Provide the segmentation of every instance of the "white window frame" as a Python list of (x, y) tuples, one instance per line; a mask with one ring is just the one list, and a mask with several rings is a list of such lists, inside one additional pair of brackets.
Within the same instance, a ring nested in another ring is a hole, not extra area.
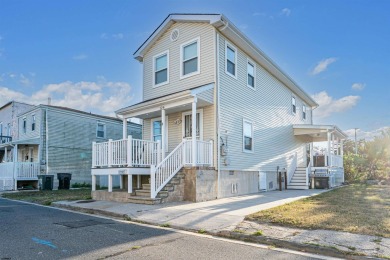
[[(203, 140), (203, 109), (198, 109), (197, 108), (196, 113), (199, 113), (199, 140)], [(182, 113), (182, 135), (184, 139), (185, 137), (185, 116), (188, 115), (192, 115), (192, 111), (187, 111)]]
[(22, 122), (23, 122), (22, 125), (22, 130), (23, 134), (26, 134), (27, 132), (27, 118), (25, 117), (23, 117)]
[[(256, 90), (256, 81), (257, 83), (256, 74), (256, 63), (251, 60), (252, 59), (247, 58), (247, 73), (246, 77), (247, 85), (250, 89), (255, 90)], [(248, 84), (248, 73), (249, 75), (248, 68), (248, 64), (252, 65), (253, 66), (253, 70), (254, 76), (253, 74), (254, 81), (254, 85), (253, 87)]]
[[(101, 122), (97, 122), (96, 127), (96, 138), (105, 139), (106, 137), (106, 124)], [(103, 125), (104, 136), (102, 137), (98, 136), (98, 129), (99, 125)]]
[[(230, 76), (234, 78), (235, 79), (237, 79), (237, 66), (238, 68), (237, 60), (238, 52), (236, 47), (227, 41), (225, 41), (225, 73)], [(235, 75), (232, 75), (229, 71), (228, 73), (227, 66), (227, 59), (228, 59), (227, 55), (228, 47), (233, 50), (234, 50), (235, 54)]]
[[(200, 50), (200, 37), (197, 37), (180, 45), (180, 79), (184, 79), (192, 76), (200, 74), (201, 55)], [(184, 47), (185, 47), (189, 45), (195, 43), (193, 42), (197, 42), (197, 56), (198, 60), (197, 67), (197, 71), (184, 75), (183, 76), (184, 71), (183, 68), (184, 62), (183, 57), (184, 59), (184, 51), (183, 53)]]
[(304, 103), (302, 106), (302, 120), (305, 121), (307, 120), (307, 107)]
[[(31, 130), (33, 133), (36, 129), (36, 118), (35, 114), (32, 114), (31, 117), (32, 122), (31, 123)], [(33, 126), (34, 124), (34, 128), (33, 130)]]
[[(242, 148), (244, 153), (254, 153), (254, 132), (253, 121), (249, 120), (244, 118), (242, 122)], [(251, 125), (252, 141), (252, 149), (250, 150), (245, 149), (245, 140), (244, 129), (244, 125), (245, 123), (249, 123)]]
[[(169, 50), (167, 50), (154, 56), (153, 57), (153, 88), (159, 87), (164, 85), (169, 84)], [(167, 81), (159, 83), (160, 84), (155, 84), (156, 68), (156, 59), (160, 58), (160, 57), (164, 56), (165, 54), (167, 57)]]
[[(297, 108), (296, 102), (297, 104), (296, 98), (293, 94), (291, 97), (291, 112), (294, 116), (295, 114), (296, 116)], [(295, 106), (295, 113), (293, 107)]]
[[(168, 146), (169, 148), (168, 141), (168, 133), (169, 125), (168, 116), (166, 116), (165, 121), (166, 124), (165, 133), (166, 136), (165, 137), (166, 142), (165, 143), (165, 152), (168, 152)], [(162, 120), (161, 117), (157, 117), (159, 118), (152, 118), (151, 121), (151, 135), (150, 140), (153, 141), (154, 141), (153, 124), (156, 121), (160, 121)]]

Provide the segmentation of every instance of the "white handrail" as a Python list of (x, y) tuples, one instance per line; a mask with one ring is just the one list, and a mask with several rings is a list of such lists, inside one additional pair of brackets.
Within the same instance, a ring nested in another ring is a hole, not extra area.
[(159, 192), (174, 176), (184, 165), (183, 160), (183, 149), (186, 142), (188, 142), (187, 140), (183, 140), (170, 154), (155, 167), (152, 164), (151, 169), (151, 198), (155, 198)]
[(288, 183), (287, 181), (288, 185), (290, 183), (295, 172), (297, 167), (297, 153), (295, 153), (294, 152), (293, 157), (290, 164), (287, 169), (287, 173)]
[(307, 188), (309, 184), (309, 180), (311, 172), (311, 167), (310, 163), (309, 163), (306, 169), (306, 177), (305, 181)]

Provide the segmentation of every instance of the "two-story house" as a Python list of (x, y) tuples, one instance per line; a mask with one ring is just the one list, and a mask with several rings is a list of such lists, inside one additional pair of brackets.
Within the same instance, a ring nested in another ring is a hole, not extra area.
[[(94, 146), (92, 177), (95, 184), (97, 176), (122, 176), (122, 182), (127, 184), (128, 194), (121, 200), (137, 202), (137, 197), (148, 203), (157, 203), (161, 197), (164, 201), (177, 200), (199, 201), (258, 192), (277, 188), (279, 171), (287, 170), (288, 188), (309, 189), (309, 180), (314, 168), (319, 167), (335, 186), (343, 181), (342, 140), (347, 136), (334, 125), (313, 125), (312, 111), (319, 105), (232, 23), (225, 16), (218, 14), (170, 14), (134, 54), (134, 58), (143, 64), (143, 102), (115, 111), (125, 121), (134, 117), (143, 119), (143, 139), (136, 142), (124, 134), (123, 139), (106, 145), (110, 148), (103, 150), (102, 144)], [(328, 154), (321, 158), (313, 155), (312, 148), (315, 141), (328, 141)], [(113, 187), (109, 185), (108, 191), (93, 191), (93, 198), (109, 198)], [(178, 176), (185, 180), (176, 185)]]
[[(68, 108), (48, 105), (38, 105), (20, 113), (17, 118), (17, 137), (8, 144), (13, 146), (14, 152), (12, 159), (0, 164), (0, 179), (6, 176), (11, 178), (3, 189), (19, 189), (27, 186), (37, 188), (39, 175), (52, 175), (54, 180), (54, 188), (58, 187), (57, 173), (68, 173), (72, 174), (72, 183), (90, 183), (91, 165), (92, 154), (91, 147), (91, 142), (104, 142), (110, 139), (116, 139), (121, 138), (123, 129), (122, 120), (117, 118), (99, 115)], [(141, 139), (141, 125), (130, 122), (127, 122), (127, 128), (128, 134)], [(103, 184), (108, 181), (102, 180), (103, 186), (108, 184)]]

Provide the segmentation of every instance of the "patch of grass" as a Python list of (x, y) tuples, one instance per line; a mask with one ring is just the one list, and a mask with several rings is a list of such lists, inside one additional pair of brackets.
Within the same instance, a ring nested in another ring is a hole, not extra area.
[(161, 224), (160, 227), (170, 227), (170, 224), (168, 223), (163, 223), (165, 224)]
[(259, 231), (255, 231), (254, 233), (251, 234), (254, 236), (263, 236), (263, 232), (261, 230), (257, 230)]
[(353, 251), (356, 251), (356, 247), (350, 246), (347, 247), (347, 248)]
[(47, 190), (39, 191), (25, 191), (12, 193), (8, 193), (2, 194), (2, 197), (16, 200), (20, 200), (44, 205), (51, 205), (51, 203), (56, 201), (77, 200), (86, 200), (91, 199), (91, 189), (79, 189), (77, 190), (55, 190), (51, 191)]
[(245, 231), (244, 230), (234, 229), (233, 232), (238, 233), (245, 233)]
[(202, 229), (198, 230), (198, 233), (203, 234), (207, 233), (206, 232), (206, 230)]
[(127, 215), (126, 215), (123, 217), (125, 221), (131, 221), (132, 220), (131, 217), (130, 217)]
[(385, 237), (390, 237), (390, 185), (373, 185), (355, 184), (340, 188), (312, 197), (304, 199), (263, 211), (247, 216), (247, 220), (270, 223), (286, 226), (297, 227), (307, 229), (324, 229), (342, 231), (361, 234)]
[(141, 248), (141, 246), (133, 246), (133, 248), (132, 246), (130, 250), (136, 250)]
[(370, 241), (372, 242), (378, 243), (382, 242), (382, 238), (376, 238), (372, 240)]

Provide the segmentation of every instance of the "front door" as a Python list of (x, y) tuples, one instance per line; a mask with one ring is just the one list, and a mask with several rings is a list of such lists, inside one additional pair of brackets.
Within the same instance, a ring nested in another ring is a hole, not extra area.
[[(154, 141), (162, 141), (162, 123), (161, 118), (155, 118), (151, 120), (151, 140)], [(165, 142), (165, 152), (169, 151), (168, 150), (168, 116), (166, 116), (165, 123), (165, 136), (164, 138)]]
[[(183, 139), (192, 139), (193, 135), (192, 130), (192, 113), (190, 112), (184, 112), (182, 116), (183, 126), (182, 130), (183, 134)], [(203, 111), (201, 110), (197, 110), (196, 117), (196, 138), (199, 140), (203, 140), (203, 129), (202, 131), (203, 125)]]

